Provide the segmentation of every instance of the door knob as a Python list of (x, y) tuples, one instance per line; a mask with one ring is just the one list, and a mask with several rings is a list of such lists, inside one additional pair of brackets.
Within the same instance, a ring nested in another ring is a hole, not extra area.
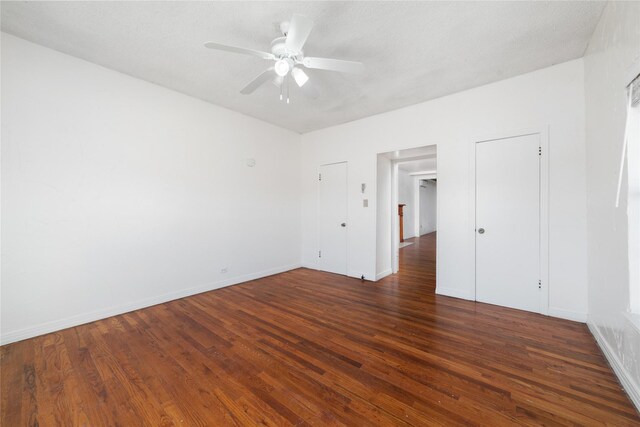
[(479, 234), (484, 234), (485, 231), (484, 228), (479, 228), (478, 231)]
[(344, 223), (341, 223), (341, 227), (346, 227), (346, 223), (342, 222)]

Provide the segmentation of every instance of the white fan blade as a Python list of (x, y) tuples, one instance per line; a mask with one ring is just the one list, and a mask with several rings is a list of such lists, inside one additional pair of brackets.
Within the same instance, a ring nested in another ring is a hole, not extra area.
[(274, 55), (270, 53), (244, 48), (231, 46), (217, 43), (213, 42), (207, 42), (203, 45), (208, 48), (213, 49), (231, 52), (250, 55), (259, 57), (265, 59), (275, 59)]
[(359, 62), (341, 60), (325, 58), (309, 57), (305, 57), (303, 60), (303, 65), (308, 68), (334, 71), (357, 74), (362, 73), (363, 69), (363, 64)]
[(260, 74), (255, 78), (239, 92), (244, 95), (250, 94), (256, 90), (259, 87), (270, 80), (274, 78), (275, 73), (273, 66)]
[(294, 14), (290, 22), (285, 44), (286, 48), (295, 51), (301, 51), (313, 27), (313, 21), (309, 18), (305, 16), (297, 14)]

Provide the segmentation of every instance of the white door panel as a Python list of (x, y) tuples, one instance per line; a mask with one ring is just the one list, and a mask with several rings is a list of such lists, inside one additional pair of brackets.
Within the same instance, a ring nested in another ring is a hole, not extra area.
[(541, 311), (539, 282), (540, 276), (540, 177), (539, 134), (483, 142), (476, 145), (476, 300), (493, 304), (537, 312)]
[(335, 163), (337, 164), (323, 165), (320, 169), (319, 194), (319, 258), (319, 265), (321, 270), (347, 275), (347, 163)]

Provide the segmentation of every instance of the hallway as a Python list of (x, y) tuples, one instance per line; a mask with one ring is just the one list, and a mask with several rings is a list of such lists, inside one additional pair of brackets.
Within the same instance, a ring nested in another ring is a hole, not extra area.
[(413, 244), (400, 248), (399, 269), (398, 275), (400, 280), (420, 278), (423, 282), (425, 288), (435, 293), (436, 281), (436, 253), (437, 231), (417, 237), (405, 239), (405, 242), (411, 242)]

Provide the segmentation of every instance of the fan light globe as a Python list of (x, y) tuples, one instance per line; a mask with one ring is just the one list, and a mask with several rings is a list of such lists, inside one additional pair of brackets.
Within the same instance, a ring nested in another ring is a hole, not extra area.
[(276, 74), (282, 77), (286, 76), (290, 70), (290, 66), (288, 62), (284, 59), (279, 59), (275, 64), (275, 70)]
[(291, 73), (298, 86), (301, 87), (307, 82), (309, 78), (305, 72), (301, 69), (299, 68), (294, 68)]

